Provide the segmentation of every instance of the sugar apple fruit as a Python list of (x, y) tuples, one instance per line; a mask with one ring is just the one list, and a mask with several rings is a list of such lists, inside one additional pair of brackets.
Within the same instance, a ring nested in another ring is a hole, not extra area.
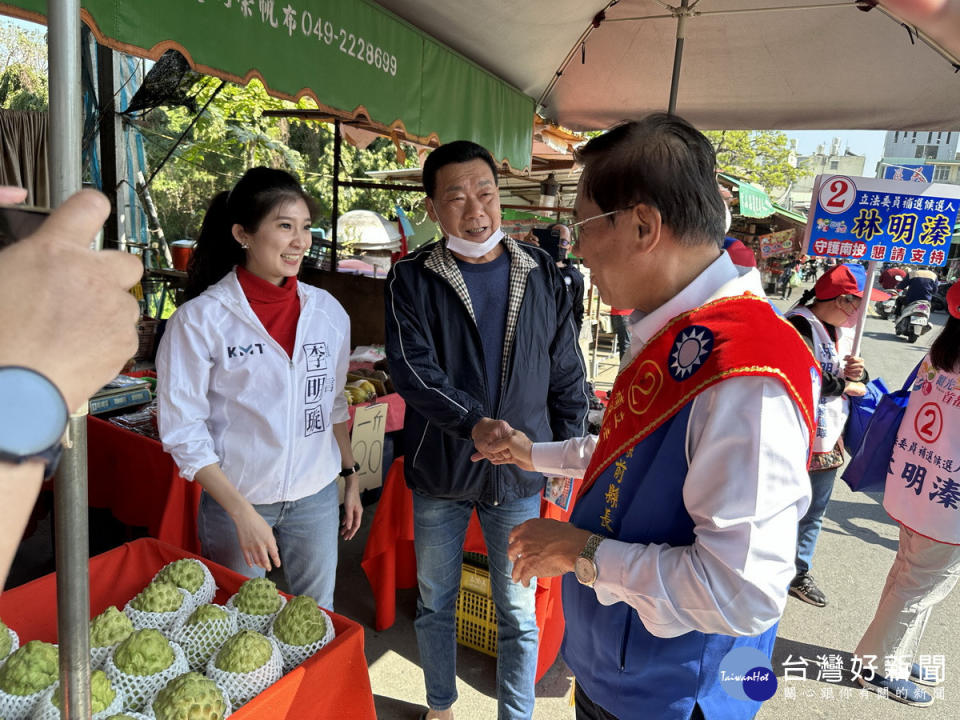
[(8, 627), (0, 619), (0, 659), (5, 658), (10, 652), (12, 648), (12, 638), (8, 631)]
[(16, 650), (0, 668), (0, 689), (12, 695), (26, 696), (42, 691), (58, 679), (58, 649), (50, 643), (33, 640)]
[(205, 574), (198, 560), (183, 559), (171, 563), (164, 567), (156, 579), (171, 583), (186, 590), (190, 593), (196, 592), (203, 584), (205, 580)]
[(251, 672), (265, 665), (271, 658), (273, 646), (265, 636), (250, 630), (242, 630), (226, 641), (217, 654), (215, 662), (215, 667), (226, 672), (241, 673)]
[(308, 596), (297, 596), (289, 601), (285, 607), (281, 610), (274, 621), (273, 628), (274, 635), (281, 641), (290, 645), (301, 646), (309, 645), (323, 638), (326, 632), (326, 619), (323, 613), (318, 607), (315, 600)]
[(128, 675), (141, 676), (153, 675), (167, 669), (175, 660), (174, 651), (167, 639), (156, 629), (148, 628), (134, 632), (126, 639), (119, 644), (114, 652), (113, 661), (117, 668)]
[(176, 611), (180, 609), (184, 597), (175, 584), (158, 580), (150, 583), (130, 602), (131, 607), (142, 612), (152, 612), (159, 613)]
[(127, 638), (134, 630), (133, 624), (128, 617), (114, 606), (110, 606), (92, 621), (90, 627), (90, 648), (110, 647)]
[(275, 583), (267, 578), (254, 578), (247, 581), (241, 586), (233, 603), (235, 608), (241, 612), (252, 615), (268, 615), (277, 611), (281, 604), (281, 597), (277, 591)]
[(129, 715), (125, 714), (115, 714), (110, 716), (105, 720), (137, 720)]
[(223, 693), (214, 681), (196, 672), (187, 672), (173, 679), (159, 692), (153, 702), (152, 706), (156, 720), (222, 720), (226, 712), (226, 703)]
[[(103, 712), (115, 699), (116, 693), (105, 673), (101, 670), (96, 670), (91, 675), (91, 698), (92, 712), (95, 713)], [(62, 709), (62, 695), (61, 688), (59, 685), (52, 696), (52, 702), (58, 709)]]
[(205, 604), (197, 607), (187, 620), (186, 625), (192, 625), (212, 621), (228, 619), (229, 615), (223, 607), (213, 604)]

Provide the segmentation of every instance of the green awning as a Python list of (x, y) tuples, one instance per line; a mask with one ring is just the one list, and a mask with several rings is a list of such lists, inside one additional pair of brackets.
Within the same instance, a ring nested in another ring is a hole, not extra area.
[[(468, 138), (488, 148), (498, 161), (507, 160), (514, 169), (528, 168), (531, 160), (534, 100), (375, 4), (362, 0), (298, 0), (294, 2), (243, 0), (82, 0), (82, 17), (100, 43), (130, 54), (156, 59), (171, 47), (180, 51), (197, 71), (241, 84), (258, 76), (272, 95), (292, 99), (311, 95), (322, 109), (343, 117), (364, 116), (383, 130), (401, 130), (409, 139), (425, 143), (435, 136), (441, 142)], [(48, 0), (0, 0), (0, 13), (44, 23)]]
[(555, 219), (534, 213), (526, 212), (508, 208), (506, 208), (501, 211), (501, 216), (503, 220), (536, 220), (536, 221), (550, 224), (556, 221)]
[(731, 183), (738, 189), (739, 211), (740, 216), (755, 218), (766, 218), (774, 213), (774, 206), (768, 195), (761, 189), (745, 181), (744, 181), (722, 173), (718, 175)]
[(801, 224), (806, 224), (807, 221), (807, 217), (801, 214), (790, 211), (776, 204), (773, 203), (774, 213), (790, 219)]

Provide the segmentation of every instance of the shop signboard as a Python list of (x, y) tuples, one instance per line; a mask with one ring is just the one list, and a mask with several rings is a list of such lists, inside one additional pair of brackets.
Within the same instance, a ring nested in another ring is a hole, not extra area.
[(760, 244), (761, 257), (765, 259), (769, 257), (782, 255), (790, 253), (793, 249), (793, 241), (795, 233), (795, 229), (790, 229), (757, 236)]
[(946, 263), (954, 228), (960, 208), (960, 186), (929, 183), (905, 183), (901, 181), (838, 175), (821, 175), (816, 178), (813, 191), (814, 204), (809, 215), (804, 244), (810, 256), (919, 265), (941, 266)]

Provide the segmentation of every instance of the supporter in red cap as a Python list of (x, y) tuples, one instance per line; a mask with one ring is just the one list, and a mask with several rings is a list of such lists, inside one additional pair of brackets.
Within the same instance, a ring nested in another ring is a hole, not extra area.
[(946, 298), (947, 309), (951, 316), (960, 319), (960, 279), (950, 287), (947, 293)]
[[(813, 580), (810, 569), (825, 510), (830, 498), (837, 473), (844, 462), (842, 435), (849, 412), (848, 396), (863, 396), (868, 377), (861, 357), (852, 355), (853, 331), (864, 292), (866, 273), (860, 264), (843, 264), (834, 267), (822, 276), (811, 289), (807, 290), (786, 316), (808, 344), (822, 367), (822, 380), (816, 433), (808, 466), (812, 494), (811, 503), (799, 523), (796, 562), (796, 574), (790, 585), (789, 594), (818, 608), (827, 605), (826, 596)], [(880, 290), (872, 290), (871, 300), (884, 300), (889, 296)]]

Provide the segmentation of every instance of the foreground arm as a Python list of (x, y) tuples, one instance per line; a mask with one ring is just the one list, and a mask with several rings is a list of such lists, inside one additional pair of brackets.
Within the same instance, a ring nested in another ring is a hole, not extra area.
[[(42, 373), (58, 387), (71, 411), (80, 408), (89, 396), (112, 378), (136, 350), (138, 303), (127, 290), (138, 281), (143, 269), (138, 258), (124, 253), (90, 250), (91, 242), (109, 213), (109, 203), (101, 193), (86, 191), (74, 195), (61, 205), (33, 235), (0, 252), (0, 365), (24, 366)], [(44, 466), (36, 461), (17, 465), (0, 462), (0, 506), (4, 509), (0, 546), (0, 589), (3, 585), (42, 481)], [(25, 190), (0, 186), (0, 203), (19, 203), (25, 198)]]

